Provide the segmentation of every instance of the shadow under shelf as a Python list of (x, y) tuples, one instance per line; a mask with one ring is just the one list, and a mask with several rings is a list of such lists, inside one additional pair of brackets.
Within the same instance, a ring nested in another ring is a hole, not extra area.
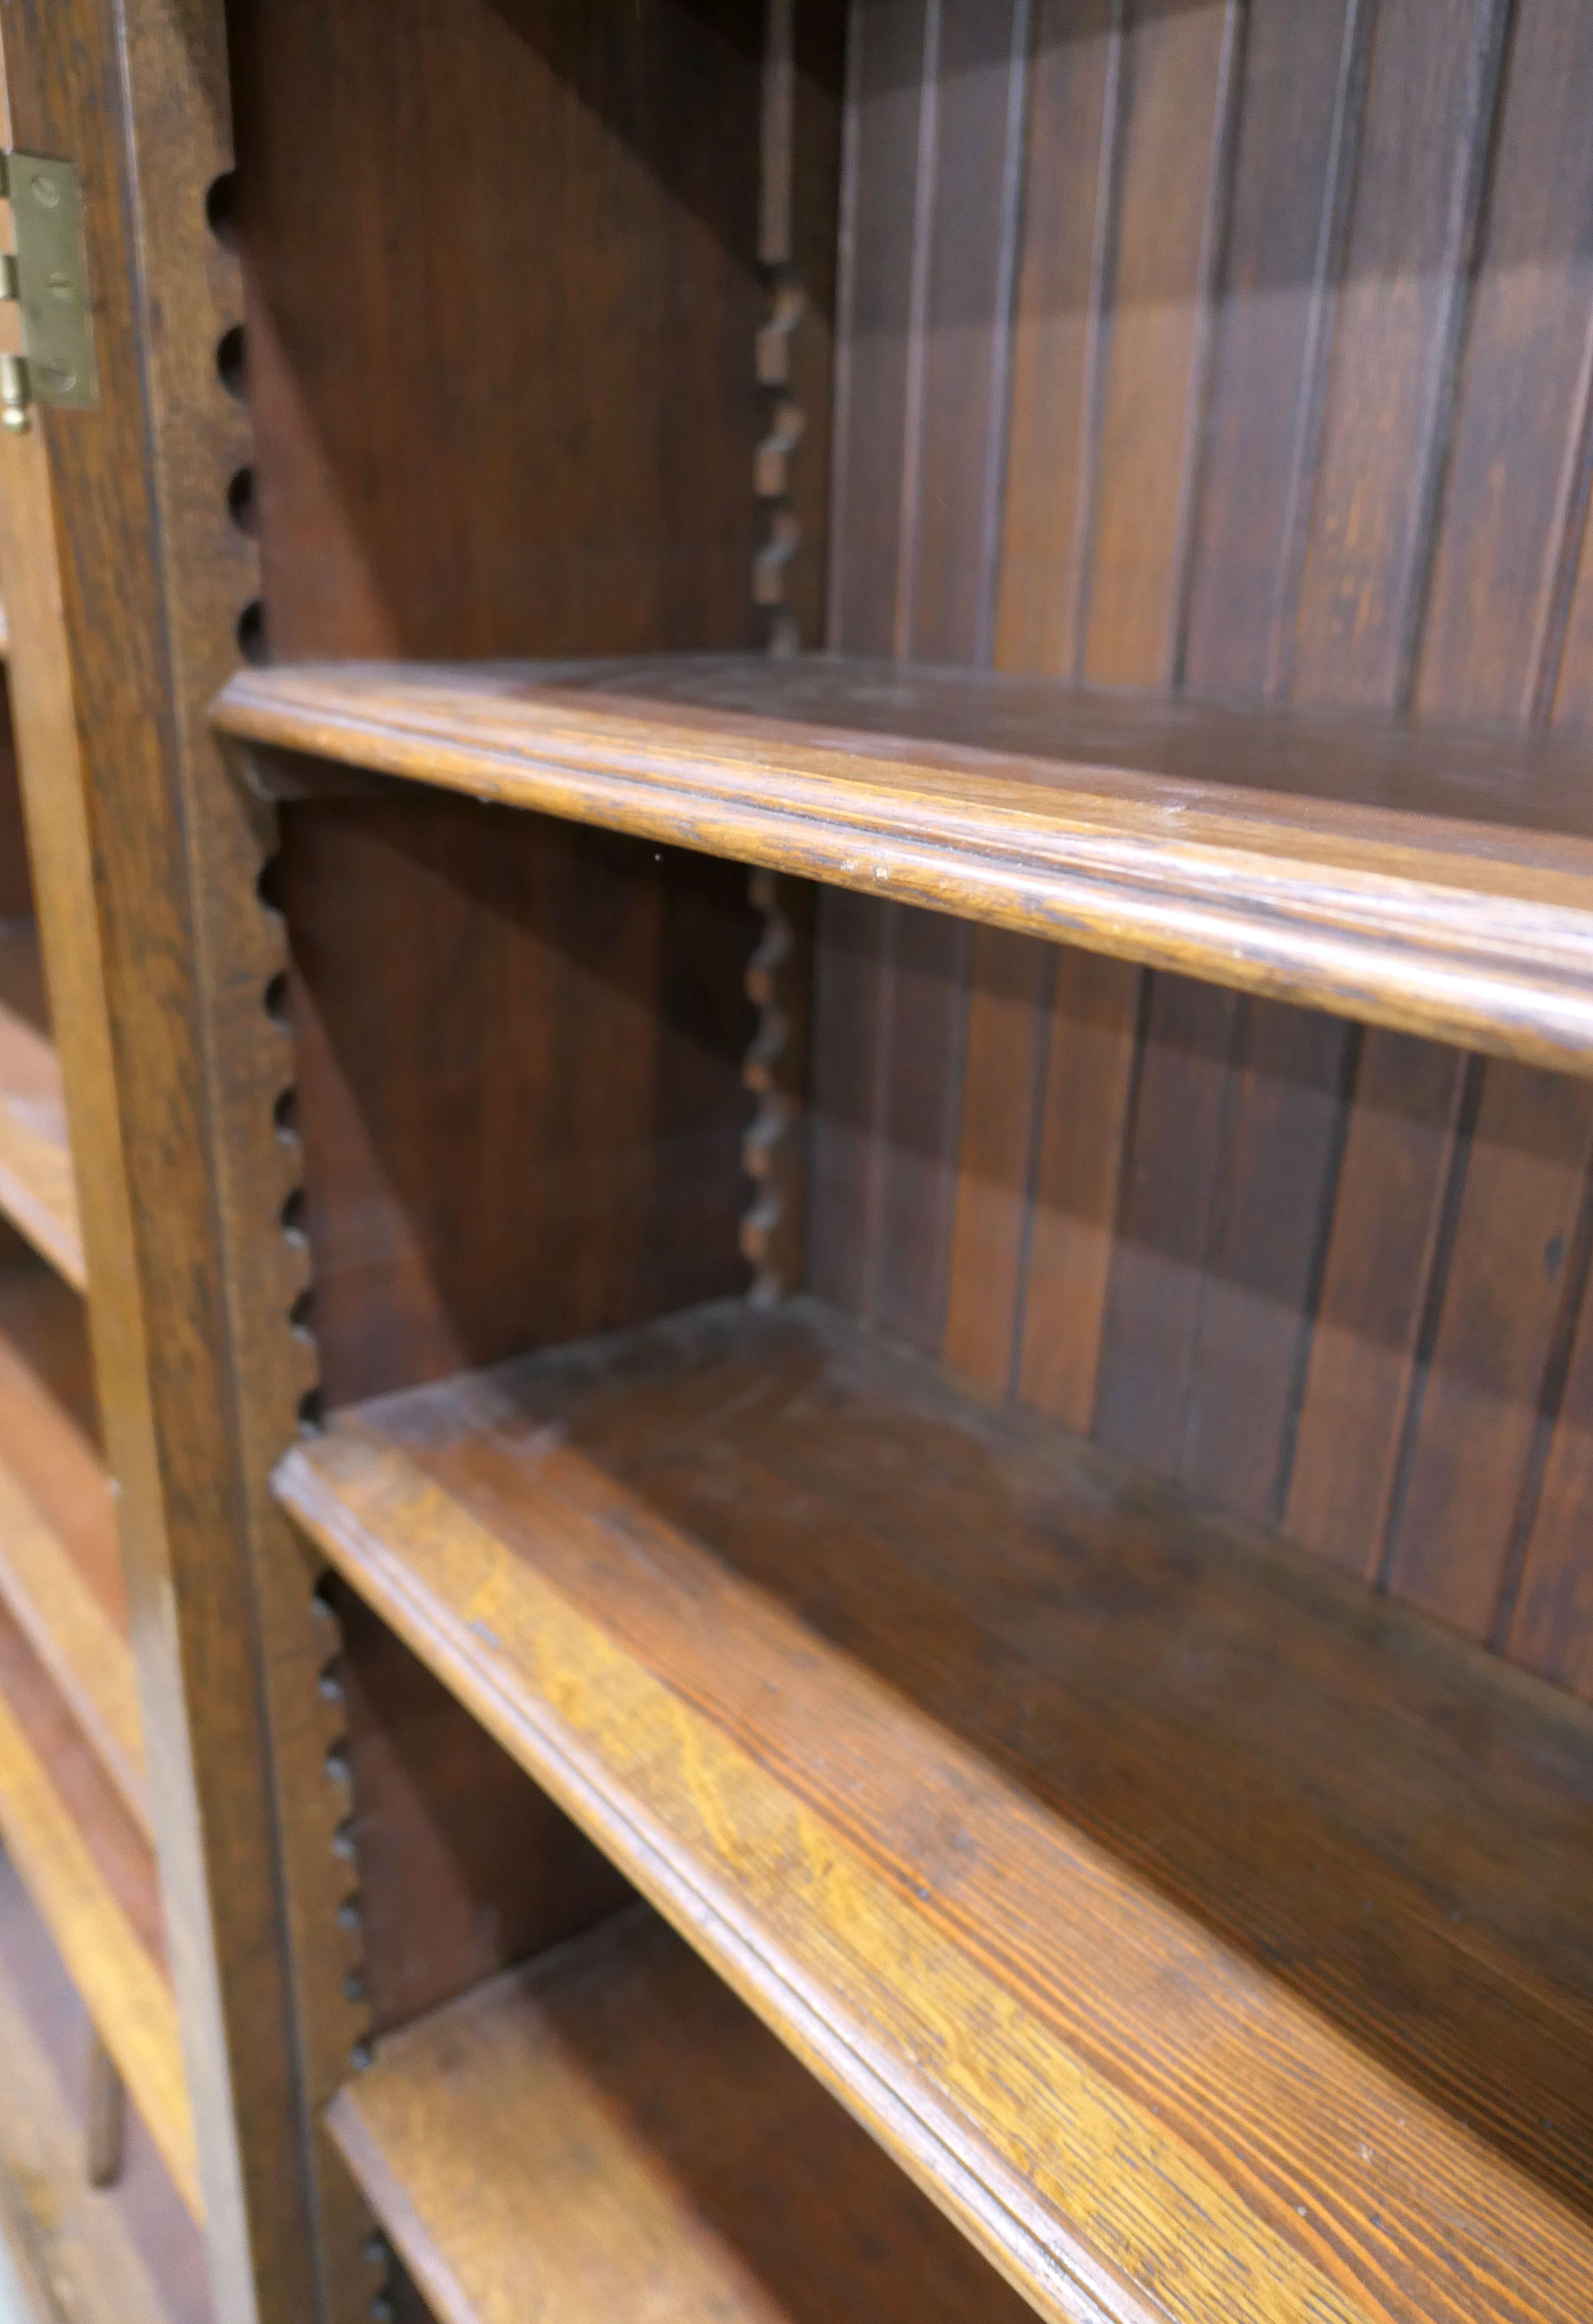
[(216, 728), (251, 749), (256, 782), (274, 796), (313, 797), (328, 783), (327, 765), (436, 786), (894, 898), (1551, 1066), (1593, 1071), (1593, 745), (1566, 731), (1437, 724), (1366, 714), (1257, 709), (818, 654), (800, 657), (695, 656), (546, 664), (310, 664), (241, 671), (216, 700)]

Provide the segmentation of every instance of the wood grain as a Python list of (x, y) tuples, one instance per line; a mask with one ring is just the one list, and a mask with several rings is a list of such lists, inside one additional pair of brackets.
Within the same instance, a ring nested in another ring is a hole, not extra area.
[(345, 666), (245, 672), (230, 682), (215, 709), (221, 730), (235, 737), (925, 902), (1036, 933), (1081, 937), (1117, 954), (1565, 1066), (1593, 1054), (1593, 979), (1587, 928), (1593, 871), (1584, 747), (1570, 737), (1184, 708), (950, 671), (908, 673), (818, 658), (788, 662), (616, 663), (493, 671)]
[(12, 923), (0, 933), (0, 1211), (78, 1292), (87, 1285), (59, 1059), (47, 1033), (38, 1028), (34, 999), (40, 984), (36, 939), (28, 923)]
[(526, 1957), (585, 1928), (631, 1898), (624, 1879), (357, 1596), (342, 1589), (337, 1604), (342, 1646), (336, 1667), (345, 1724), (336, 1756), (349, 1813), (343, 1876), (359, 1913), (360, 1976), (369, 2025), (375, 2034), (402, 2024)]
[(1017, 1365), (1020, 1332), (1020, 1302), (1031, 1228), (1032, 1179), (1047, 1024), (1045, 1010), (1054, 964), (1046, 947), (1002, 930), (981, 927), (973, 942), (955, 1218), (952, 1243), (949, 1305), (943, 1349), (950, 1364), (991, 1395), (1006, 1393)]
[(1022, 238), (1011, 337), (1005, 505), (999, 543), (995, 661), (1001, 669), (1075, 677), (1080, 674), (1080, 610), (1089, 521), (1097, 379), (1100, 371), (1108, 252), (1103, 239), (1111, 191), (1122, 43), (1109, 0), (1039, 0), (1035, 17), (1022, 195)]
[[(760, 424), (752, 355), (762, 308), (757, 239), (761, 12), (654, 0), (627, 13), (622, 39), (604, 19), (539, 0), (367, 0), (334, 14), (307, 1), (239, 8), (231, 23), (251, 415), (258, 450), (261, 564), (275, 652), (483, 654), (750, 646), (758, 634), (749, 581), (757, 535), (751, 467)], [(467, 156), (443, 204), (413, 162), (417, 149)], [(333, 252), (325, 244), (328, 204), (368, 223)], [(415, 303), (417, 252), (444, 290)]]
[(958, 2218), (1044, 2314), (1213, 2319), (1573, 2319), (1593, 2288), (1584, 2063), (1590, 2018), (1582, 1904), (1593, 1733), (1580, 1708), (1346, 1584), (1327, 1567), (1203, 1518), (1062, 1435), (952, 1393), (935, 1374), (802, 1304), (780, 1316), (712, 1307), (663, 1327), (371, 1405), (288, 1456), (278, 1486), (299, 1523), (440, 1675)]
[[(1221, 11), (1036, 6), (1027, 78), (1021, 244), (1011, 344), (997, 659), (1010, 669), (1075, 672), (1093, 595), (1123, 606), (1124, 677), (1205, 694), (1384, 706), (1413, 697), (1425, 716), (1588, 727), (1592, 557), (1587, 549), (1593, 287), (1580, 218), (1590, 20), (1573, 0), (1454, 5), (1435, 23), (1419, 5), (1252, 0), (1220, 104)], [(1176, 1013), (1188, 1030), (1203, 1005), (1218, 1086), (1185, 1106), (1189, 1044), (1131, 1046), (1130, 1084), (1160, 1130), (1158, 1159), (1123, 1152), (1136, 1113), (1113, 1102), (1091, 1133), (1076, 1120), (1071, 1165), (1106, 1203), (1107, 1277), (1142, 1279), (1137, 1296), (1183, 1450), (1208, 1446), (1201, 1483), (1229, 1508), (1281, 1491), (1311, 1543), (1363, 1571), (1383, 1571), (1392, 1495), (1459, 1250), (1500, 1314), (1512, 1302), (1509, 1218), (1533, 1199), (1503, 1171), (1485, 1172), (1498, 1231), (1469, 1215), (1468, 1128), (1455, 1139), (1459, 1061), (1376, 1020), (1340, 1047), (1325, 1107), (1321, 1054), (1335, 1032), (1254, 1000), (1229, 1044), (1229, 1002), (1190, 992)], [(885, 94), (854, 89), (852, 217), (864, 244), (852, 262), (901, 304), (897, 396), (837, 407), (851, 527), (861, 538), (886, 505), (928, 311), (907, 298), (912, 254), (959, 231), (939, 172), (889, 202), (876, 143)], [(1480, 1435), (1469, 1454), (1494, 1538), (1455, 1560), (1459, 1596), (1493, 1596), (1501, 1644), (1512, 1630), (1538, 1479), (1577, 1474), (1574, 1441), (1561, 1460), (1553, 1419), (1580, 1291), (1513, 1336), (1509, 1380), (1495, 1387), (1533, 1443), (1514, 1503)], [(1022, 1286), (1026, 1333), (1079, 1362), (1064, 1390), (1073, 1416), (1091, 1410), (1111, 1300), (1064, 1312), (1045, 1284)], [(925, 48), (925, 7), (902, 4), (889, 103), (922, 122), (949, 100), (945, 58)], [(1546, 1609), (1584, 1592), (1572, 1503), (1533, 1554), (1535, 1656), (1552, 1655)], [(1163, 1183), (1162, 1225), (1118, 1238), (1110, 1203), (1146, 1167)], [(937, 472), (960, 503), (981, 472), (985, 434), (972, 427)], [(1528, 1102), (1507, 1140), (1528, 1181), (1542, 1102)], [(987, 124), (962, 174), (995, 167), (1000, 136)], [(1145, 584), (1112, 597), (1119, 553)], [(1181, 1094), (1164, 1105), (1156, 1084), (1171, 1056)], [(1177, 109), (1165, 101), (1164, 60), (1178, 55)], [(1552, 1531), (1568, 1562), (1561, 1574), (1543, 1564)], [(991, 309), (988, 352), (999, 361), (1003, 324)], [(1230, 201), (1213, 161), (1227, 138)]]
[(738, 868), (464, 803), (409, 794), (378, 807), (296, 808), (288, 818), (276, 890), (290, 932), (295, 1130), (309, 1189), (302, 1226), (314, 1265), (313, 1322), (324, 1397), (336, 1404), (741, 1287), (741, 1132), (749, 1111), (741, 1072), (754, 1015), (741, 989), (757, 920)]
[(1023, 1402), (1086, 1434), (1094, 1415), (1128, 1117), (1133, 1094), (1141, 977), (1126, 964), (1066, 947), (1057, 955), (1035, 1194), (1018, 1388)]
[[(133, 1655), (125, 1633), (117, 1629), (67, 1548), (0, 1456), (0, 1599), (37, 1654), (138, 1823), (149, 1832), (150, 1812)], [(99, 1492), (109, 1502), (102, 1478)]]
[[(231, 162), (224, 14), (203, 0), (174, 13), (74, 0), (45, 13), (6, 5), (4, 27), (17, 142), (36, 151), (70, 153), (81, 172), (102, 405), (87, 429), (51, 412), (1, 450), (0, 540), (14, 641), (11, 674), (39, 910), (79, 1186), (106, 1462), (116, 1478), (164, 1908), (193, 2118), (211, 2292), (221, 2324), (301, 2319), (314, 2301), (316, 2261), (299, 2138), (299, 2061), (282, 1950), (284, 1903), (264, 1752), (262, 1690), (285, 1662), (280, 1626), (262, 1646), (256, 1572), (243, 1532), (235, 1429), (228, 1273), (216, 1237), (231, 1184), (203, 1137), (240, 1084), (253, 1102), (241, 1042), (214, 1081), (196, 974), (201, 935), (189, 884), (233, 932), (232, 949), (205, 954), (222, 990), (240, 999), (237, 951), (256, 921), (257, 855), (235, 886), (223, 872), (214, 825), (250, 819), (220, 775), (204, 800), (188, 781), (186, 704), (207, 700), (238, 654), (236, 622), (257, 588), (257, 550), (227, 511), (227, 486), (247, 460), (247, 425), (216, 370), (216, 344), (238, 318), (237, 260), (207, 223), (207, 192)], [(280, 1336), (285, 1301), (263, 1304)], [(262, 1231), (283, 1253), (273, 1210)]]
[(198, 2237), (136, 2120), (128, 2124), (128, 2157), (123, 2181), (114, 2192), (97, 2193), (84, 2183), (82, 2121), (68, 2062), (83, 2040), (86, 2021), (9, 1863), (0, 1862), (0, 2054), (5, 2058), (7, 2103), (0, 2116), (0, 2238), (41, 2302), (36, 2324), (207, 2324), (202, 2258)]
[(197, 2218), (201, 2210), (197, 2163), (171, 1988), (159, 1950), (159, 1913), (149, 1848), (74, 1748), (70, 1718), (54, 1698), (46, 1674), (4, 1616), (0, 1618), (0, 1834), (176, 2184)]
[(1500, 1547), (1509, 1539), (1533, 1447), (1546, 1356), (1574, 1282), (1574, 1249), (1593, 1140), (1593, 1094), (1580, 1082), (1504, 1067), (1487, 1069), (1466, 1164), (1466, 1194), (1448, 1262), (1442, 1305), (1405, 1452), (1405, 1471), (1389, 1536), (1390, 1579), (1400, 1593), (1484, 1639), (1493, 1634), (1500, 1591)]
[(974, 2315), (1013, 2324), (1028, 2312), (886, 2157), (679, 1940), (645, 1911), (631, 1911), (591, 1936), (495, 1980), (381, 2044), (373, 2068), (340, 2091), (330, 2113), (334, 2136), (440, 2324), (506, 2324), (535, 2309), (566, 2324), (713, 2318), (714, 2324), (842, 2324), (896, 2317), (955, 2324)]
[(1286, 1504), (1286, 1527), (1293, 1536), (1373, 1582), (1380, 1572), (1404, 1424), (1414, 1375), (1424, 1301), (1440, 1228), (1466, 1059), (1461, 1052), (1395, 1035), (1373, 1035), (1362, 1046), (1321, 1288), (1315, 1311)]

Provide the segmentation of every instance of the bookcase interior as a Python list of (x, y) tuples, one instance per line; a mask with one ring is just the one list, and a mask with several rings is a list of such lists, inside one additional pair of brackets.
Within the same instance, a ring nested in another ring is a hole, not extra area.
[[(303, 1165), (281, 1224), (308, 1245), (318, 1377), (277, 1480), (341, 1640), (327, 1660), (369, 2041), (329, 2117), (339, 2148), (437, 2313), (496, 2314), (493, 2268), (458, 2270), (514, 2198), (467, 2218), (411, 2137), (437, 2044), (492, 2064), (496, 2011), (529, 2076), (574, 2074), (539, 2015), (607, 1961), (663, 2047), (672, 2015), (730, 2006), (648, 1914), (661, 1915), (764, 2025), (886, 2150), (890, 2208), (926, 2193), (1043, 2314), (1225, 2317), (1571, 2318), (1593, 2288), (1584, 1869), (1593, 1800), (1588, 1079), (1165, 964), (770, 867), (704, 843), (489, 803), (428, 782), (424, 752), (372, 779), (303, 746), (290, 765), (237, 744), (240, 774), (284, 802), (266, 901), (284, 918), (295, 1084), (278, 1122)], [(658, 0), (625, 16), (482, 4), (430, 7), (235, 9), (237, 201), (267, 663), (424, 662), (807, 648), (1203, 701), (1464, 723), (1473, 751), (1549, 727), (1574, 752), (1593, 694), (1579, 229), (1593, 61), (1568, 6), (1453, 7), (1444, 41), (1412, 9), (907, 5), (746, 11)], [(791, 1868), (832, 1849), (867, 1934)], [(377, 221), (325, 260), (327, 207)], [(1246, 2057), (1246, 2108), (1202, 2061)]]

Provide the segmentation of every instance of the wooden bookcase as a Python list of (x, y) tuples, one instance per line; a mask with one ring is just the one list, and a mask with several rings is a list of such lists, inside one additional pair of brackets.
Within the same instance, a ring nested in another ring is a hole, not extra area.
[(125, 1213), (142, 1337), (126, 1447), (177, 1696), (151, 1776), (218, 2317), (255, 2319), (1054, 2319), (1071, 2324), (1579, 2324), (1593, 2307), (1593, 548), (1592, 20), (1577, 0), (450, 0), (3, 2), (20, 138), (82, 168), (106, 388), (100, 414), (46, 417)]

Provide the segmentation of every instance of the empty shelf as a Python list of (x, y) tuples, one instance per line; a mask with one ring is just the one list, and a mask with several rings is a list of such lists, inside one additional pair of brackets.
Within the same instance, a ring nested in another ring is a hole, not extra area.
[(642, 1907), (529, 1967), (503, 1976), (380, 2043), (374, 2066), (339, 2093), (327, 2117), (335, 2140), (440, 2324), (517, 2324), (532, 2313), (568, 2324), (675, 2324), (699, 2318), (723, 2324), (1017, 2324), (1029, 2312), (901, 2173), (680, 1941)]
[(0, 1837), (171, 2176), (197, 2218), (200, 2207), (196, 2155), (173, 1996), (164, 1966), (156, 1870), (149, 1843), (129, 1817), (24, 1637), (9, 1618), (0, 1612)]
[(0, 1211), (78, 1292), (85, 1290), (87, 1278), (59, 1062), (52, 1044), (42, 1030), (42, 991), (36, 941), (31, 925), (11, 922), (0, 927)]
[(1440, 726), (1366, 715), (1256, 711), (1090, 691), (1047, 682), (815, 656), (788, 661), (727, 656), (520, 666), (320, 665), (241, 671), (217, 698), (216, 724), (242, 741), (437, 785), (1082, 943), (1165, 967), (1554, 1065), (1593, 1067), (1593, 746), (1569, 733)]
[(0, 2239), (9, 2236), (19, 2273), (39, 2300), (39, 2324), (205, 2324), (207, 2312), (199, 2237), (134, 2123), (129, 2124), (125, 2168), (115, 2186), (100, 2191), (87, 2183), (84, 2107), (87, 2030), (78, 2001), (12, 1865), (0, 1854)]
[[(115, 1504), (96, 1446), (65, 1397), (86, 1384), (71, 1379), (74, 1357), (83, 1357), (81, 1309), (63, 1286), (30, 1256), (24, 1268), (0, 1277), (0, 1600), (23, 1633), (142, 1829), (151, 1831), (136, 1682), (119, 1576)], [(78, 1346), (57, 1345), (64, 1324)]]
[(981, 1405), (806, 1301), (770, 1315), (732, 1305), (354, 1408), (282, 1462), (278, 1492), (333, 1563), (1047, 2314), (1218, 2324), (1331, 2318), (1337, 2324), (1571, 2324), (1593, 2312), (1593, 1728), (1587, 1710), (1281, 1547), (1208, 1518), (1051, 1428)]

